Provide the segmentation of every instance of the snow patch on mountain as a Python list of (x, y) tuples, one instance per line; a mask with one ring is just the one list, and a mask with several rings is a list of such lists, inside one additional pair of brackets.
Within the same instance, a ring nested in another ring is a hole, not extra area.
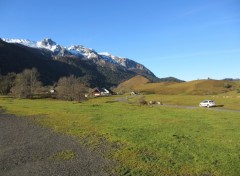
[(10, 39), (2, 38), (2, 40), (8, 43), (16, 43), (31, 47), (36, 47), (36, 43), (37, 42), (26, 39)]
[(119, 64), (124, 67), (131, 68), (129, 69), (133, 68), (142, 69), (140, 70), (144, 69), (144, 66), (130, 59), (122, 57), (115, 56), (107, 52), (101, 52), (103, 53), (99, 53), (104, 59), (112, 63)]
[(45, 39), (41, 41), (36, 42), (36, 47), (39, 48), (44, 48), (52, 51), (53, 52), (60, 51), (60, 47), (61, 49), (60, 45), (57, 45), (57, 43), (48, 38), (46, 39)]
[(98, 58), (98, 53), (92, 49), (91, 48), (87, 48), (82, 45), (73, 45), (67, 48), (69, 52), (73, 54), (73, 55), (80, 56), (85, 56), (83, 57), (87, 59)]

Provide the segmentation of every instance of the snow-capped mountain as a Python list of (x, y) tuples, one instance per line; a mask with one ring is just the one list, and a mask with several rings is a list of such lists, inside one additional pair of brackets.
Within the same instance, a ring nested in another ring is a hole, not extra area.
[(59, 45), (55, 42), (48, 38), (47, 38), (37, 42), (25, 39), (1, 39), (4, 41), (10, 43), (16, 43), (24, 45), (30, 47), (35, 48), (46, 49), (51, 51), (53, 56), (58, 56), (71, 55), (71, 54), (68, 50), (68, 49)]
[(144, 70), (146, 69), (143, 65), (136, 62), (127, 58), (119, 57), (112, 55), (111, 54), (107, 52), (102, 52), (104, 53), (99, 53), (102, 58), (105, 58), (103, 59), (114, 64), (118, 64), (129, 69), (135, 69)]
[(62, 46), (58, 44), (51, 39), (50, 38), (46, 38), (41, 41), (33, 41), (25, 39), (1, 39), (4, 41), (10, 43), (15, 43), (24, 45), (29, 47), (43, 49), (49, 50), (52, 54), (52, 57), (61, 56), (71, 56), (78, 57), (84, 60), (91, 60), (95, 63), (99, 65), (103, 65), (108, 63), (111, 64), (122, 67), (128, 70), (132, 70), (137, 73), (144, 72), (147, 74), (154, 76), (154, 75), (151, 71), (141, 64), (134, 61), (130, 59), (121, 57), (115, 56), (106, 52), (99, 53), (94, 50), (90, 48), (85, 47), (82, 45), (73, 45), (69, 47)]
[(69, 50), (71, 54), (78, 56), (82, 56), (86, 59), (96, 58), (98, 57), (98, 53), (92, 49), (84, 47), (83, 45), (73, 45), (69, 47), (68, 46), (68, 50)]
[(31, 47), (37, 47), (37, 43), (33, 41), (25, 39), (8, 39), (2, 38), (3, 41), (10, 43), (16, 43)]

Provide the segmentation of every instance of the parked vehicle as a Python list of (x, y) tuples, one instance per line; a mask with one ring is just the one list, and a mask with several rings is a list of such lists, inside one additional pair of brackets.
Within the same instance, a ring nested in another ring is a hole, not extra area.
[(216, 103), (212, 100), (206, 100), (202, 101), (199, 105), (201, 107), (208, 107), (208, 108), (216, 106)]

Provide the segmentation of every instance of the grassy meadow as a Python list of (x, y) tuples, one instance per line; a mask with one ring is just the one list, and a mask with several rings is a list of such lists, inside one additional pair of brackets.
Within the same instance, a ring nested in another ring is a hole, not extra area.
[[(88, 146), (92, 149), (101, 152), (104, 157), (114, 160), (117, 162), (115, 172), (119, 175), (203, 175), (207, 176), (214, 175), (223, 175), (236, 176), (240, 175), (240, 112), (220, 111), (204, 108), (182, 108), (162, 106), (142, 106), (137, 103), (138, 97), (116, 96), (109, 97), (94, 98), (82, 103), (70, 102), (55, 100), (22, 100), (5, 97), (0, 97), (0, 105), (8, 113), (12, 113), (24, 116), (28, 116), (41, 125), (51, 128), (57, 132), (72, 135), (77, 137), (80, 143)], [(207, 98), (203, 96), (179, 95), (146, 95), (146, 100), (157, 100), (169, 104), (175, 104), (191, 106), (197, 106), (200, 100)], [(228, 99), (227, 104), (224, 97), (219, 96), (217, 101), (233, 109), (239, 109), (239, 103), (240, 99)], [(128, 101), (117, 102), (116, 99), (128, 99)], [(234, 105), (238, 102), (238, 106)]]

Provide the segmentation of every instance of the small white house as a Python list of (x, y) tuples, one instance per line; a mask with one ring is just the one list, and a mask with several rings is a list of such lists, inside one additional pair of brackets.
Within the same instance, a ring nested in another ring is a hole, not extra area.
[(132, 95), (137, 95), (137, 93), (133, 91), (129, 94)]
[(56, 93), (56, 90), (54, 89), (50, 89), (49, 91), (51, 94)]
[(107, 96), (112, 95), (112, 91), (109, 90), (105, 88), (95, 88), (93, 92), (91, 93), (95, 96)]

